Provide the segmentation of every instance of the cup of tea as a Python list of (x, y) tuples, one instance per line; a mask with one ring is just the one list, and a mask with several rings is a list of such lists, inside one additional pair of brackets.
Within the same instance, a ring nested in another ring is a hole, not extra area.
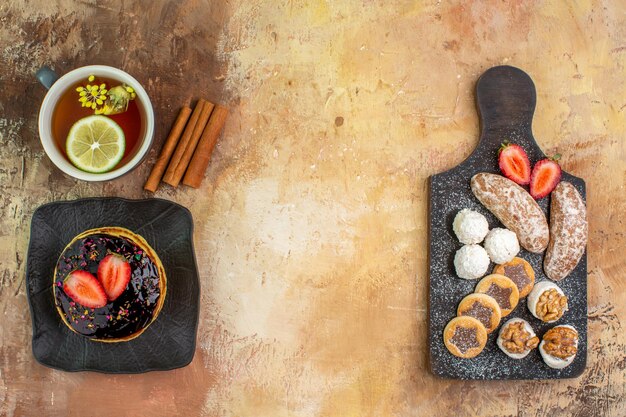
[(149, 97), (138, 81), (126, 72), (110, 66), (94, 65), (74, 69), (59, 78), (49, 67), (43, 67), (35, 75), (48, 90), (39, 111), (38, 126), (41, 143), (50, 160), (61, 170), (72, 177), (87, 181), (104, 181), (120, 177), (133, 169), (143, 160), (153, 143), (154, 127), (154, 111)]

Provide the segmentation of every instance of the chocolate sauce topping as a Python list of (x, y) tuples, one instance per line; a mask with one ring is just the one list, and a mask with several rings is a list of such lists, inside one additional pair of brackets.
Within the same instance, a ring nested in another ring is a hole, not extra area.
[(489, 295), (495, 299), (498, 303), (501, 308), (506, 309), (510, 309), (511, 307), (510, 297), (512, 292), (512, 288), (507, 288), (501, 287), (495, 283), (491, 283), (489, 287), (485, 293)]
[(519, 264), (515, 265), (508, 265), (504, 267), (504, 275), (511, 279), (516, 285), (521, 292), (524, 287), (530, 284), (531, 280), (526, 272), (523, 264)]
[[(127, 239), (105, 234), (94, 234), (76, 241), (63, 252), (57, 264), (54, 289), (55, 302), (64, 314), (67, 321), (76, 332), (89, 338), (105, 339), (110, 338), (120, 338), (132, 335), (150, 323), (160, 295), (160, 279), (157, 266), (141, 247), (137, 246)], [(131, 266), (131, 279), (125, 291), (118, 298), (101, 308), (87, 308), (75, 302), (63, 290), (63, 282), (69, 272), (78, 269), (88, 271), (97, 277), (98, 263), (109, 253), (115, 253), (124, 256)]]
[(467, 328), (459, 326), (455, 328), (454, 336), (449, 340), (453, 344), (458, 348), (460, 352), (464, 354), (472, 348), (479, 347), (480, 344), (477, 338), (477, 333), (475, 328)]
[(470, 316), (478, 319), (488, 330), (491, 326), (491, 318), (493, 314), (493, 310), (491, 308), (484, 306), (481, 302), (475, 301), (470, 308), (465, 310), (460, 313), (464, 316)]

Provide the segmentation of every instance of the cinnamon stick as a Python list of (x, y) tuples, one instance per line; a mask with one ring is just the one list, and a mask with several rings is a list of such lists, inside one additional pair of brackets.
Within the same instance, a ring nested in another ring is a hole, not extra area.
[(214, 107), (213, 103), (206, 101), (201, 112), (193, 133), (185, 150), (174, 172), (173, 181), (178, 185), (186, 171), (202, 134), (206, 127)]
[(210, 161), (212, 152), (225, 123), (226, 118), (228, 114), (228, 110), (224, 107), (220, 105), (216, 105), (212, 113), (208, 123), (204, 131), (189, 165), (187, 171), (183, 180), (183, 184), (196, 188), (199, 187), (204, 177), (206, 169)]
[(175, 173), (179, 163), (191, 138), (194, 133), (195, 127), (206, 102), (204, 99), (199, 99), (189, 120), (182, 136), (170, 161), (162, 181), (176, 188), (180, 180), (176, 180)]
[(144, 186), (144, 189), (151, 192), (155, 192), (160, 182), (167, 165), (177, 145), (182, 133), (191, 113), (191, 108), (184, 106), (181, 109), (173, 125), (157, 160)]

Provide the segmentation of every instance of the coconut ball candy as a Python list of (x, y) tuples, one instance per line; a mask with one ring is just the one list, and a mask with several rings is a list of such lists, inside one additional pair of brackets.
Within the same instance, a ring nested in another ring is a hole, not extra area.
[(503, 264), (509, 262), (517, 255), (520, 250), (520, 246), (516, 234), (508, 229), (498, 228), (494, 228), (485, 236), (484, 246), (491, 260), (497, 264)]
[(470, 245), (466, 245), (459, 249), (455, 254), (454, 263), (457, 275), (461, 278), (466, 279), (478, 279), (485, 275), (490, 263), (489, 257), (484, 248), (475, 244)]
[(453, 230), (460, 242), (464, 244), (477, 244), (483, 241), (489, 230), (489, 226), (485, 216), (475, 211), (468, 209), (462, 209), (456, 215), (453, 222)]

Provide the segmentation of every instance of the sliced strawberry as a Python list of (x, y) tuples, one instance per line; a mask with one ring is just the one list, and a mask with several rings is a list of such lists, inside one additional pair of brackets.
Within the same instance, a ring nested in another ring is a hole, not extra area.
[(69, 273), (69, 275), (64, 279), (63, 290), (72, 300), (85, 307), (92, 308), (97, 308), (104, 307), (107, 303), (107, 297), (101, 284), (90, 272), (81, 270), (76, 270)]
[(557, 161), (560, 155), (556, 155), (555, 157), (543, 159), (537, 162), (533, 168), (530, 183), (530, 193), (533, 198), (540, 199), (551, 193), (560, 181), (561, 177), (561, 168)]
[(108, 254), (99, 264), (97, 274), (100, 281), (109, 300), (112, 301), (118, 298), (125, 290), (131, 278), (131, 270), (130, 265), (123, 256), (115, 254)]
[(501, 171), (505, 176), (518, 184), (522, 185), (529, 184), (531, 173), (530, 163), (527, 154), (521, 146), (504, 141), (499, 151), (499, 166)]

